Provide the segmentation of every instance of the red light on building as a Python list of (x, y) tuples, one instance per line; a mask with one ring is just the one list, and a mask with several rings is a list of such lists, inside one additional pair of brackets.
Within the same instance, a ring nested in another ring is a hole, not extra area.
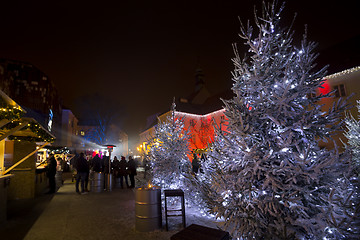
[(331, 90), (331, 88), (328, 82), (328, 80), (324, 80), (322, 83), (321, 87), (319, 87), (319, 92), (324, 95), (329, 93)]

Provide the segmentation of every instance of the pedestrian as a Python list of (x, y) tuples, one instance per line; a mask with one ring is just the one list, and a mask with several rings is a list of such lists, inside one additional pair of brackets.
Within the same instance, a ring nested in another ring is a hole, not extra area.
[(128, 174), (127, 169), (128, 165), (124, 156), (121, 156), (121, 159), (119, 163), (119, 170), (120, 184), (122, 189), (123, 187), (123, 178), (125, 178), (125, 182), (128, 189), (129, 187), (127, 176)]
[[(77, 172), (76, 183), (76, 191), (78, 194), (84, 194), (88, 192), (85, 192), (85, 183), (87, 175), (88, 175), (89, 169), (88, 161), (86, 159), (84, 155), (84, 153), (80, 153), (80, 155), (75, 164)], [(79, 188), (79, 184), (81, 180), (81, 193), (80, 193)]]
[(99, 173), (102, 172), (103, 168), (102, 160), (101, 159), (98, 154), (96, 154), (93, 159), (92, 159), (90, 163), (92, 171)]
[(106, 190), (108, 189), (109, 173), (110, 175), (109, 170), (109, 163), (110, 157), (105, 155), (104, 155), (102, 159), (103, 169), (105, 181), (104, 179), (103, 184), (103, 189)]
[(109, 172), (109, 160), (110, 160), (109, 156), (104, 155), (102, 159), (103, 168), (103, 172), (106, 174), (110, 173)]
[(119, 178), (119, 164), (120, 162), (116, 156), (114, 156), (114, 159), (111, 165), (114, 177), (117, 178)]
[(56, 159), (57, 161), (57, 173), (56, 173), (59, 179), (60, 177), (61, 179), (61, 186), (64, 182), (63, 178), (62, 174), (63, 176), (64, 166), (64, 161), (60, 156)]
[(193, 173), (197, 174), (199, 169), (199, 161), (196, 153), (193, 153), (192, 167)]
[(57, 169), (57, 162), (53, 154), (50, 154), (48, 159), (47, 172), (47, 176), (49, 179), (49, 191), (46, 193), (51, 194), (52, 194), (56, 192), (56, 186), (55, 177)]
[(129, 156), (128, 166), (130, 182), (131, 184), (130, 183), (130, 188), (134, 188), (135, 186), (135, 175), (137, 175), (136, 169), (137, 167), (137, 165), (132, 156)]

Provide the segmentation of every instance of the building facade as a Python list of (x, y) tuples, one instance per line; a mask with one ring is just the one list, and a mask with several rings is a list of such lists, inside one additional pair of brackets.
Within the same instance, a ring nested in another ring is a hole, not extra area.
[(15, 100), (20, 105), (27, 110), (28, 113), (43, 125), (47, 127), (47, 129), (55, 135), (59, 135), (58, 131), (61, 129), (61, 115), (62, 113), (61, 100), (56, 89), (54, 84), (47, 75), (33, 65), (32, 64), (20, 61), (5, 59), (0, 59), (0, 89), (11, 98)]
[(78, 120), (75, 115), (74, 115), (70, 109), (62, 109), (62, 124), (60, 141), (59, 141), (61, 146), (65, 146), (69, 148), (70, 149), (75, 149), (79, 147), (80, 143), (78, 135)]

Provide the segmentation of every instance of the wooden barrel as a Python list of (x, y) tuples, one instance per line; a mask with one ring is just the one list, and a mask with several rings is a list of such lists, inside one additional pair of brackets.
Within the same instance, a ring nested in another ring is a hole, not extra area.
[(135, 194), (135, 210), (136, 218), (135, 225), (137, 231), (146, 232), (151, 231), (162, 228), (162, 222), (161, 199), (161, 191), (160, 187), (153, 187), (151, 188), (137, 188)]
[(98, 193), (103, 191), (104, 189), (104, 174), (100, 172), (92, 172), (90, 178), (90, 191), (93, 192)]

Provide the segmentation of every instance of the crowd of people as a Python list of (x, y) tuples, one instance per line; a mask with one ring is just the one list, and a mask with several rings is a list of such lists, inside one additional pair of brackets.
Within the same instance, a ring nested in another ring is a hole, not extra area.
[[(120, 183), (120, 187), (124, 189), (124, 181), (126, 188), (135, 188), (135, 177), (137, 174), (137, 164), (133, 157), (129, 156), (127, 162), (126, 157), (122, 156), (120, 161), (115, 155), (113, 161), (109, 161), (109, 156), (102, 156), (102, 158), (97, 154), (92, 158), (87, 158), (83, 152), (77, 156), (73, 158), (70, 162), (70, 171), (72, 171), (75, 182), (75, 189), (76, 193), (81, 194), (87, 194), (89, 191), (89, 179), (92, 173), (101, 173), (107, 176), (110, 172), (115, 180), (118, 179)], [(50, 154), (48, 160), (47, 171), (47, 175), (49, 179), (49, 193), (56, 193), (56, 188), (55, 176), (59, 166), (59, 162), (61, 165), (61, 159), (56, 160), (53, 154)], [(106, 181), (104, 181), (104, 189), (106, 189)]]
[[(115, 179), (119, 179), (121, 188), (124, 188), (124, 179), (127, 188), (135, 188), (135, 178), (137, 165), (132, 156), (129, 156), (128, 161), (126, 161), (126, 157), (122, 156), (120, 162), (115, 155), (113, 162), (109, 161), (109, 156), (104, 156), (101, 158), (97, 153), (92, 159), (86, 160), (84, 153), (80, 153), (79, 157), (75, 159), (72, 166), (75, 171), (76, 169), (76, 192), (80, 194), (85, 194), (89, 192), (88, 187), (89, 177), (91, 172), (98, 173), (111, 174)], [(104, 181), (104, 188), (106, 188), (106, 181)], [(129, 183), (127, 176), (129, 176), (130, 184)], [(78, 188), (80, 183), (80, 189)]]

